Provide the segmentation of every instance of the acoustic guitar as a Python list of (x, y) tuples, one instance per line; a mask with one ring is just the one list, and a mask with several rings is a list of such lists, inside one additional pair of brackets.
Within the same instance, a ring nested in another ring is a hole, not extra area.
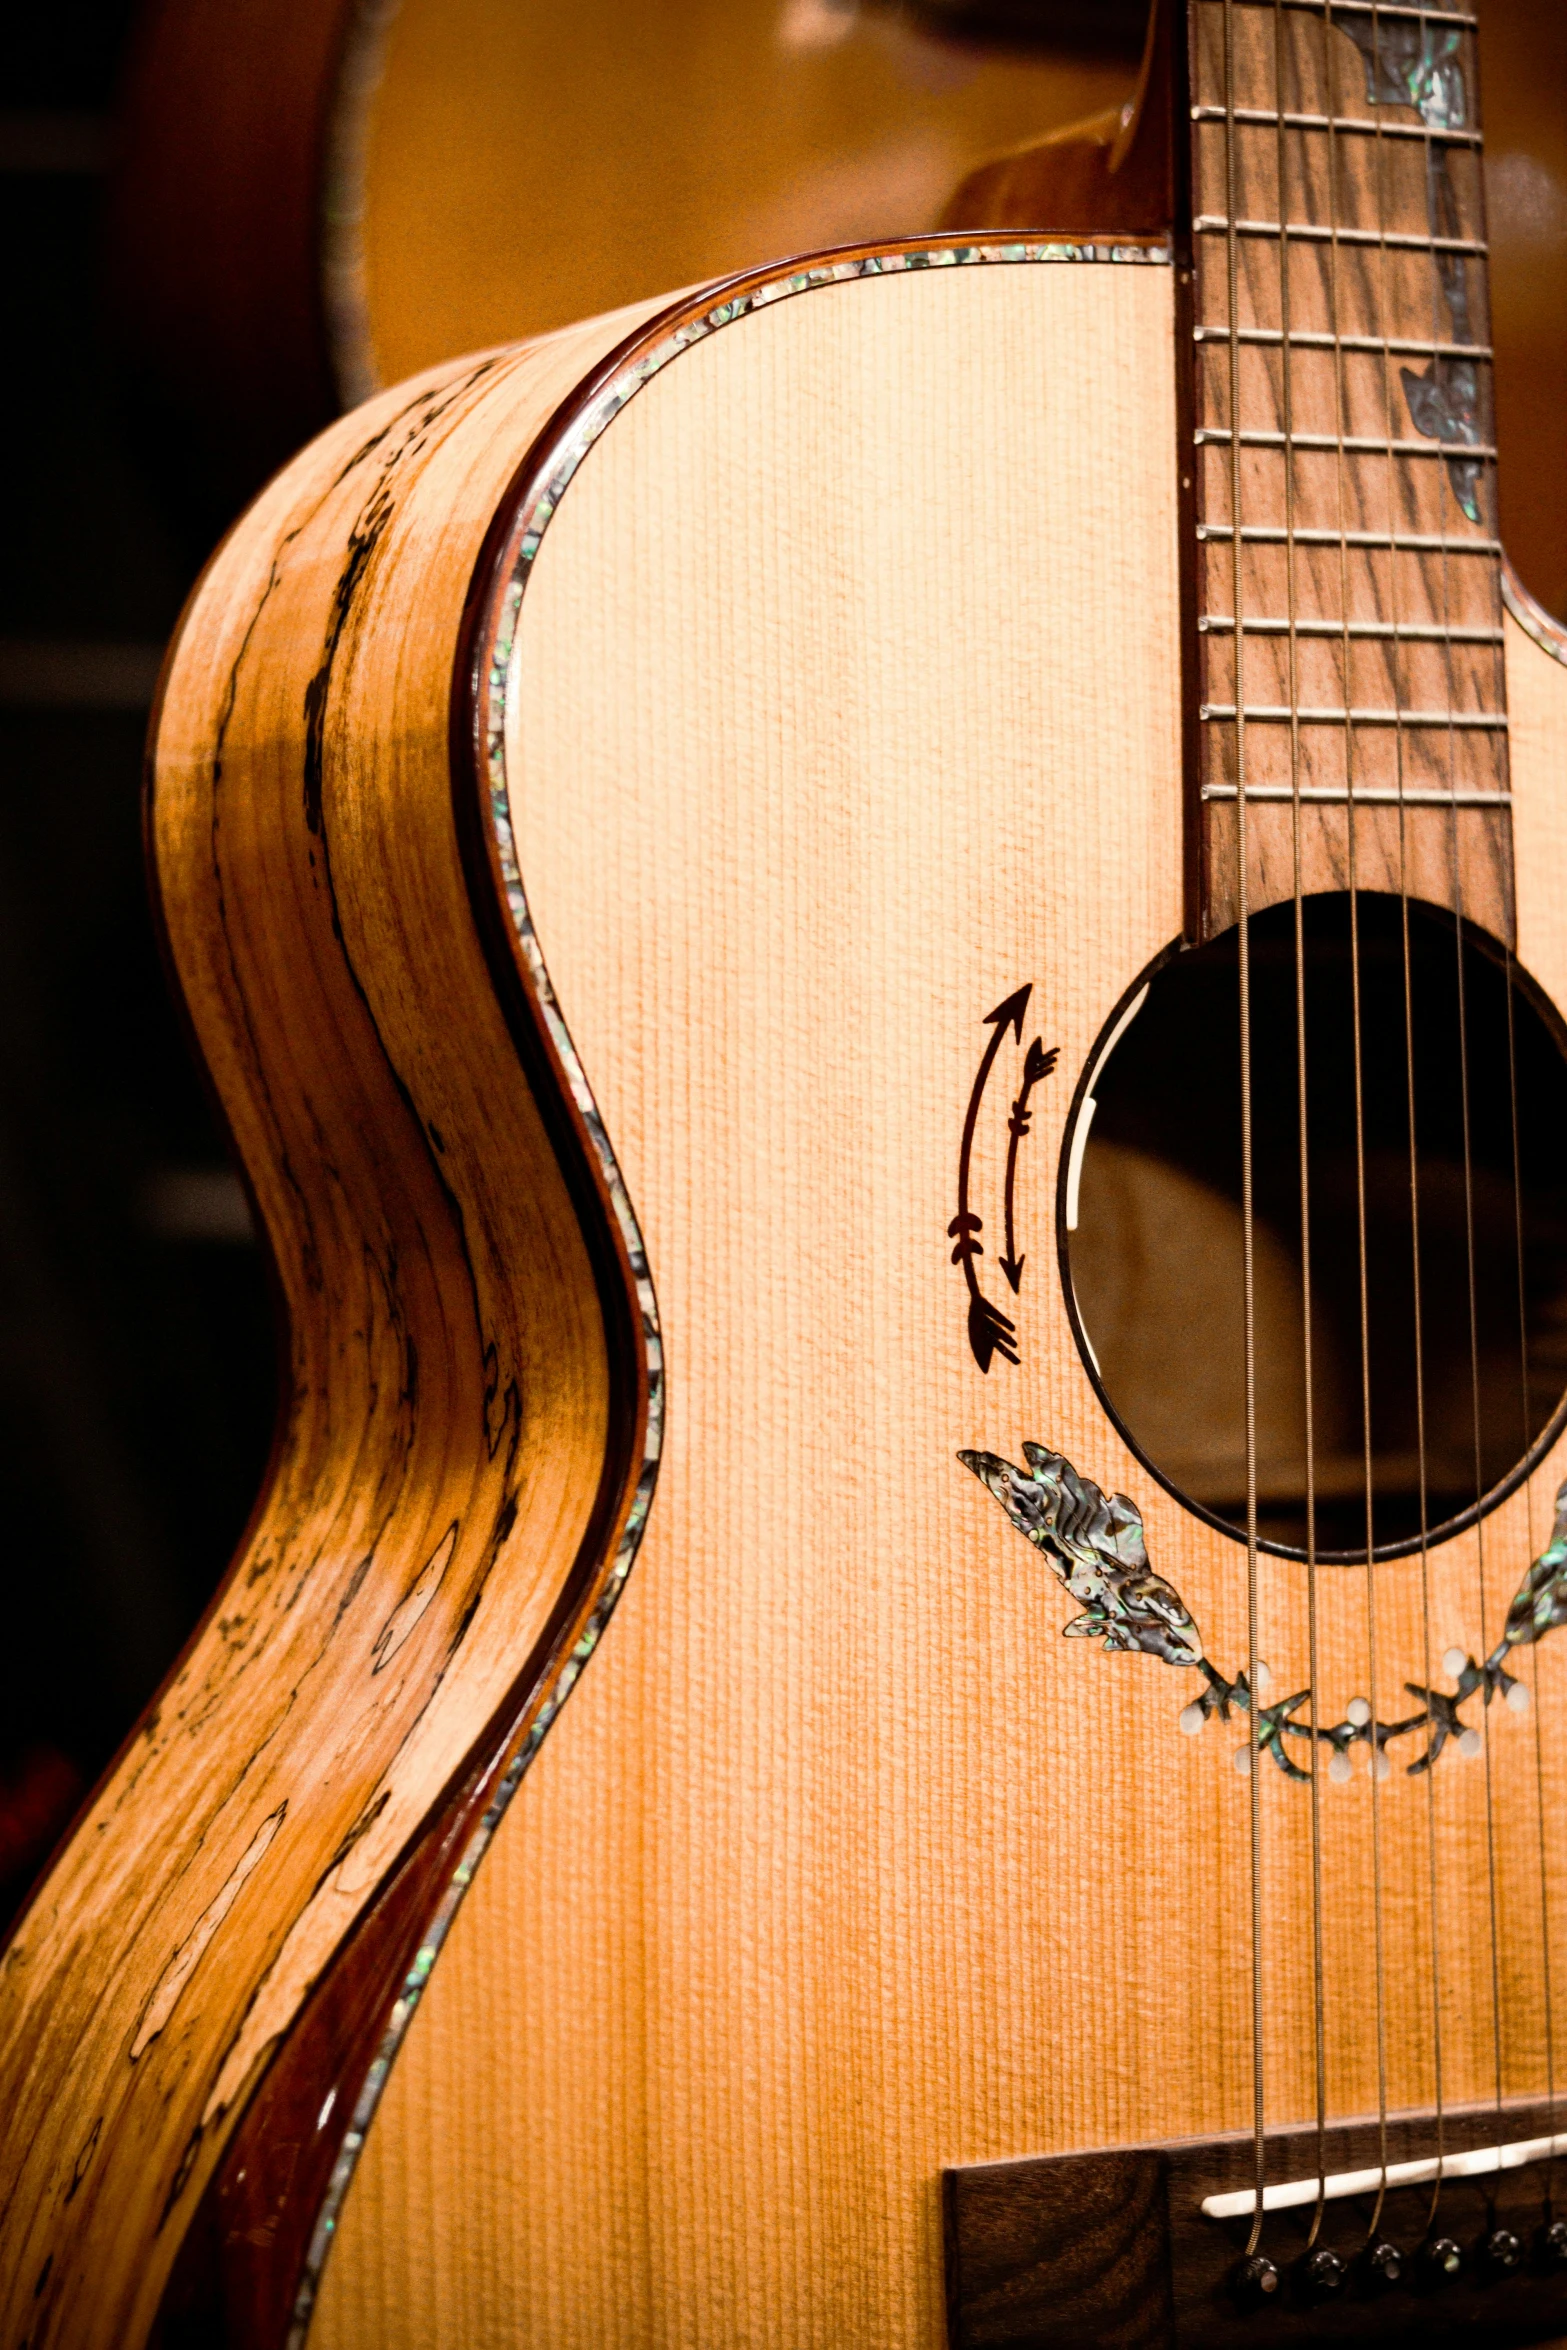
[(1559, 2341), (1567, 2332), (1567, 1509), (1567, 641), (1510, 579), (1498, 539), (1473, 16), (1404, 0), (1198, 0), (1157, 17), (1138, 112), (1072, 181), (1105, 233), (959, 231), (787, 262), (428, 372), (333, 425), (264, 492), (213, 560), (177, 635), (153, 732), (148, 831), (171, 964), (268, 1232), (287, 1332), (288, 1396), (268, 1485), (228, 1583), (27, 1911), (3, 1967), (3, 2341), (12, 2350), (140, 2350), (143, 2344), (620, 2350)]

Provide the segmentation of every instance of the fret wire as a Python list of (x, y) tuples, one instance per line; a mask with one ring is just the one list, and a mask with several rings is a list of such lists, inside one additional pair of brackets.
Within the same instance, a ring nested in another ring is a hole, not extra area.
[[(1253, 784), (1246, 787), (1246, 801), (1289, 805), (1298, 790), (1302, 803), (1380, 807), (1430, 807), (1481, 812), (1510, 810), (1514, 799), (1510, 791), (1469, 789), (1407, 788), (1401, 793), (1394, 787), (1358, 786), (1351, 792), (1342, 787)], [(1239, 794), (1233, 784), (1203, 785), (1201, 796), (1205, 802), (1235, 802)]]
[[(1461, 539), (1435, 535), (1361, 531), (1344, 533), (1324, 528), (1299, 528), (1292, 533), (1278, 525), (1242, 525), (1242, 543), (1289, 543), (1374, 549), (1384, 549), (1399, 552), (1435, 552), (1498, 557), (1502, 551), (1499, 539)], [(1230, 542), (1233, 532), (1229, 524), (1205, 523), (1198, 526), (1198, 541)]]
[[(1374, 119), (1285, 112), (1282, 117), (1273, 109), (1235, 108), (1234, 121), (1249, 127), (1278, 128), (1401, 138), (1424, 143), (1479, 148), (1481, 141), (1479, 132), (1442, 127), (1427, 128), (1424, 124), (1378, 124)], [(1226, 120), (1226, 109), (1200, 103), (1191, 107), (1191, 119), (1198, 123)]]
[[(1388, 440), (1364, 436), (1348, 436), (1341, 441), (1329, 434), (1243, 429), (1239, 435), (1242, 447), (1287, 448), (1335, 452), (1341, 447), (1350, 454), (1412, 456), (1445, 463), (1455, 452), (1455, 446), (1430, 439)], [(1194, 433), (1194, 445), (1228, 445), (1232, 436), (1228, 428), (1200, 427)], [(1488, 443), (1462, 443), (1461, 454), (1481, 460), (1495, 460), (1498, 451)]]
[[(1290, 331), (1288, 342), (1291, 347), (1392, 354), (1417, 357), (1492, 359), (1493, 353), (1490, 345), (1351, 334), (1336, 335), (1326, 330), (1298, 329)], [(1243, 326), (1233, 329), (1225, 323), (1194, 325), (1193, 336), (1197, 343), (1222, 342), (1227, 348), (1232, 338), (1243, 344), (1271, 347), (1282, 347), (1285, 338), (1281, 329)], [(1452, 454), (1467, 453), (1462, 445), (1452, 444)]]
[[(1420, 21), (1429, 19), (1458, 28), (1474, 29), (1479, 21), (1475, 15), (1454, 10), (1450, 11), (1437, 5), (1418, 5), (1415, 0), (1378, 0), (1377, 12), (1381, 17)], [(1337, 0), (1337, 14), (1371, 14), (1370, 0)], [(1322, 15), (1325, 8), (1325, 0), (1280, 0), (1284, 7)], [(1273, 0), (1237, 0), (1237, 6), (1271, 6)]]
[[(1489, 244), (1482, 240), (1421, 236), (1414, 233), (1340, 228), (1337, 240), (1342, 244), (1421, 253), (1440, 252), (1481, 259), (1488, 258)], [(1324, 223), (1286, 222), (1242, 218), (1233, 224), (1238, 236), (1331, 243), (1334, 231)], [(1194, 231), (1204, 234), (1227, 233), (1231, 224), (1224, 215), (1204, 214), (1193, 220)]]
[[(1497, 646), (1506, 642), (1502, 629), (1401, 622), (1349, 621), (1346, 631), (1352, 639), (1374, 639)], [(1296, 618), (1293, 626), (1299, 635), (1342, 637), (1346, 626), (1339, 618)], [(1243, 634), (1288, 635), (1292, 624), (1286, 616), (1242, 617)], [(1234, 616), (1223, 614), (1200, 615), (1197, 625), (1201, 633), (1230, 633), (1235, 629)]]
[[(1301, 725), (1406, 725), (1432, 729), (1453, 727), (1461, 730), (1507, 732), (1510, 719), (1503, 713), (1406, 710), (1375, 706), (1343, 708), (1300, 706), (1297, 713), (1290, 705), (1264, 705), (1247, 702), (1243, 707), (1247, 722), (1283, 723), (1298, 715)], [(1233, 721), (1237, 713), (1234, 703), (1201, 704), (1199, 714), (1204, 721)]]

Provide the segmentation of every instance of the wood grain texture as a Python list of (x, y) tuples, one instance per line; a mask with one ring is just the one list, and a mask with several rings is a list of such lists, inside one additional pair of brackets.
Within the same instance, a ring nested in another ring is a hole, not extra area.
[(1136, 2148), (1028, 2162), (981, 2165), (947, 2171), (942, 2180), (949, 2350), (1109, 2350), (1169, 2350), (1173, 2335), (1166, 2155), (1161, 2150)]
[[(946, 2164), (1243, 2127), (1250, 2101), (1244, 1789), (1223, 1732), (1179, 1738), (1180, 1679), (1153, 1663), (1060, 1643), (1061, 1596), (952, 1455), (1039, 1437), (1144, 1508), (1154, 1563), (1182, 1589), (1216, 1656), (1244, 1653), (1244, 1554), (1159, 1493), (1109, 1428), (1069, 1332), (1053, 1257), (1054, 1174), (1070, 1092), (1115, 1002), (1182, 926), (1174, 274), (1154, 268), (937, 271), (821, 288), (697, 342), (624, 407), (561, 498), (526, 594), (504, 703), (506, 779), (537, 934), (645, 1227), (670, 1356), (670, 1444), (639, 1567), (603, 1651), (541, 1755), (454, 1927), (351, 2187), (311, 2336), (313, 2350), (446, 2345), (936, 2350), (943, 2326), (938, 2177)], [(1028, 978), (1036, 1024), (1062, 1060), (1036, 1114), (1017, 1367), (975, 1368), (947, 1240), (957, 1143), (987, 1012)], [(1487, 2095), (1492, 2051), (1485, 1774), (1456, 1764), (1437, 1785), (1444, 2098)], [(1511, 1716), (1493, 1740), (1504, 2087), (1537, 2094), (1544, 2074), (1535, 1746)], [(1272, 1773), (1263, 1785), (1268, 2113), (1283, 2122), (1311, 2110), (1308, 1810)], [(1327, 1810), (1329, 2102), (1336, 2113), (1375, 2107), (1368, 1778)], [(1383, 1807), (1390, 2103), (1431, 2102), (1425, 1796), (1400, 1776)], [(1561, 1450), (1523, 1490), (1430, 1561), (1434, 1637), (1478, 1649), (1547, 1531)], [(1520, 948), (1559, 997), (1565, 947), (1539, 866), (1561, 815), (1554, 753), (1518, 756)], [(1378, 1572), (1381, 1718), (1421, 1660), (1421, 1572), (1405, 1560)], [(1334, 1577), (1322, 1651), (1330, 1712), (1367, 1683), (1365, 1577)], [(1268, 1563), (1262, 1646), (1289, 1687), (1306, 1679), (1303, 1575)], [(1537, 1650), (1547, 1770), (1561, 1768), (1562, 1657)], [(1567, 1878), (1553, 1844), (1546, 1893), (1555, 1935), (1567, 1930)]]
[(538, 1677), (612, 1458), (606, 1303), (557, 1144), (524, 1077), (469, 911), (449, 789), (450, 668), (471, 571), (511, 472), (558, 401), (636, 320), (626, 317), (520, 352), (478, 359), (407, 386), (333, 430), (272, 488), (211, 564), (183, 624), (156, 724), (151, 825), (171, 957), (269, 1234), (288, 1326), (290, 1395), (266, 1496), (219, 1599), (32, 1904), (0, 1973), (0, 2072), (6, 2108), (0, 2339), (36, 2350), (127, 2350), (143, 2338), (183, 2231), (259, 2070), (381, 1884), (529, 1673)]
[[(1250, 2223), (1212, 2221), (1201, 2210), (1205, 2196), (1250, 2188), (1254, 2175), (1249, 2134), (954, 2169), (944, 2175), (950, 2350), (1208, 2350), (1217, 2340), (1247, 2350), (1275, 2343), (1296, 2350), (1360, 2344), (1371, 2350), (1411, 2350), (1414, 2344), (1558, 2345), (1567, 2305), (1567, 2275), (1533, 2259), (1505, 2279), (1487, 2273), (1474, 2247), (1498, 2225), (1532, 2246), (1544, 2216), (1545, 2174), (1539, 2166), (1445, 2186), (1437, 2226), (1470, 2255), (1461, 2275), (1440, 2290), (1369, 2292), (1359, 2279), (1338, 2298), (1312, 2304), (1294, 2278), (1316, 2215), (1310, 2203), (1274, 2219), (1267, 2246), (1284, 2280), (1279, 2297), (1246, 2312), (1229, 2289)], [(1445, 2142), (1452, 2151), (1551, 2135), (1560, 2123), (1556, 2107), (1535, 2102), (1462, 2109), (1445, 2117)], [(1316, 2242), (1335, 2251), (1351, 2271), (1366, 2245), (1372, 2198), (1356, 2196), (1326, 2205)], [(1392, 2188), (1385, 2199), (1379, 2233), (1410, 2255), (1427, 2232), (1432, 2200), (1430, 2186)], [(1377, 2120), (1332, 2123), (1324, 2143), (1329, 2172), (1375, 2169), (1382, 2158)], [(1277, 2133), (1270, 2151), (1272, 2176), (1285, 2180), (1316, 2176), (1315, 2125)], [(1397, 2163), (1426, 2156), (1434, 2143), (1432, 2114), (1390, 2116), (1386, 2159)]]

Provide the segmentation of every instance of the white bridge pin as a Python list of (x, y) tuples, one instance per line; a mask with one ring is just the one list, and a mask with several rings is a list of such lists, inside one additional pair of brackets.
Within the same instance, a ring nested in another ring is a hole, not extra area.
[(1195, 1736), (1202, 1730), (1206, 1717), (1204, 1709), (1200, 1701), (1194, 1701), (1182, 1709), (1178, 1719), (1181, 1732), (1189, 1736)]
[(1449, 1678), (1456, 1679), (1461, 1675), (1468, 1660), (1465, 1650), (1457, 1646), (1452, 1646), (1445, 1651), (1442, 1660), (1442, 1670)]
[(1350, 1699), (1346, 1707), (1346, 1717), (1352, 1726), (1358, 1729), (1364, 1727), (1370, 1722), (1372, 1710), (1369, 1701), (1362, 1696), (1355, 1696)]

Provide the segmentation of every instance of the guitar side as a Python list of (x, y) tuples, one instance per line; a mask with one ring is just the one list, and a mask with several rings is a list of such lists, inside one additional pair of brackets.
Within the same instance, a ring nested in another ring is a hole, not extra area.
[[(32, 1900), (4, 1959), (0, 2046), (6, 2108), (2, 2338), (8, 2343), (125, 2346), (145, 2340), (182, 2241), (257, 2078), (346, 1943), (362, 1955), (377, 1895), (419, 1859), (422, 1830), (482, 1812), (497, 1772), (603, 1588), (636, 1483), (648, 1405), (633, 1275), (542, 1040), (530, 1044), (497, 998), (470, 910), (449, 790), (450, 669), (471, 574), (510, 473), (560, 401), (640, 319), (641, 312), (443, 370), (385, 396), (325, 435), (261, 497), (213, 560), (183, 621), (155, 717), (149, 825), (171, 964), (249, 1179), (277, 1274), (286, 1396), (266, 1493), (219, 1597)], [(410, 1961), (440, 1897), (415, 1890)]]

